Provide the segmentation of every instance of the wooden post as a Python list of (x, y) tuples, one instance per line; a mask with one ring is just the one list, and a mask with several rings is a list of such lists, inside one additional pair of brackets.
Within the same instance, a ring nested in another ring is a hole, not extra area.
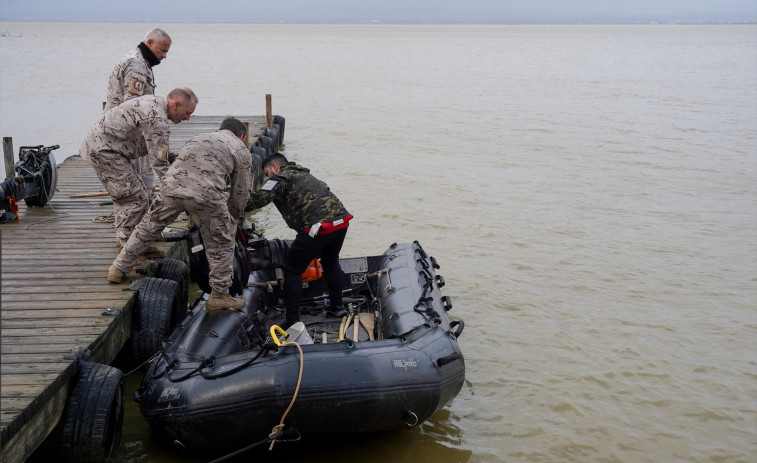
[(5, 178), (15, 178), (15, 172), (14, 167), (15, 163), (14, 159), (12, 137), (3, 137), (3, 146), (5, 165)]
[(273, 125), (273, 118), (272, 109), (271, 96), (270, 94), (266, 94), (266, 115), (267, 127), (272, 127)]

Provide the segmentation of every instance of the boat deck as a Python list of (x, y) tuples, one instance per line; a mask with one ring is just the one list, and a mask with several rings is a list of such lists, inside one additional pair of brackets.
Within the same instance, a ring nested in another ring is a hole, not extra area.
[[(69, 354), (76, 348), (90, 349), (89, 361), (110, 364), (126, 342), (130, 332), (132, 309), (136, 299), (134, 291), (125, 290), (126, 285), (110, 285), (106, 278), (108, 268), (117, 253), (114, 231), (110, 222), (96, 222), (97, 218), (106, 217), (114, 211), (106, 196), (71, 199), (71, 195), (104, 191), (90, 164), (76, 156), (67, 159), (59, 165), (57, 191), (48, 205), (42, 208), (29, 208), (20, 200), (19, 220), (0, 225), (0, 439), (0, 461), (8, 463), (25, 461), (53, 429), (61, 416), (75, 372), (76, 362)], [(171, 150), (175, 151), (193, 134), (217, 130), (223, 116), (194, 116), (191, 120), (172, 127)], [(250, 125), (250, 143), (265, 132), (266, 116), (239, 117)], [(179, 251), (169, 243), (156, 243), (172, 257)]]

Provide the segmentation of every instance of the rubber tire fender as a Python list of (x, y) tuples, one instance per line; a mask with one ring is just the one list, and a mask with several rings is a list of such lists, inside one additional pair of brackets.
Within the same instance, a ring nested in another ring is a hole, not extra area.
[[(189, 284), (190, 276), (188, 266), (181, 260), (170, 258), (160, 258), (155, 260), (159, 265), (156, 277), (175, 281), (178, 285), (180, 302), (183, 308), (186, 308), (189, 295)], [(180, 322), (184, 317), (186, 311), (185, 309), (177, 322)]]
[(263, 171), (262, 162), (266, 156), (266, 152), (264, 148), (257, 146), (250, 147), (253, 177), (253, 179), (251, 187), (253, 191), (260, 189), (267, 179)]
[(279, 150), (274, 148), (273, 143), (273, 139), (267, 136), (259, 136), (258, 139), (260, 145), (266, 152), (266, 156), (273, 154)]
[(285, 123), (285, 117), (278, 115), (274, 115), (273, 120), (274, 125), (279, 125), (279, 141), (280, 145), (279, 149), (284, 146)]
[(78, 463), (103, 462), (119, 447), (124, 413), (124, 376), (121, 370), (107, 365), (86, 361), (80, 361), (75, 383), (65, 408), (63, 418), (62, 444), (63, 455), (66, 461)]
[(141, 363), (148, 359), (160, 349), (163, 340), (169, 337), (174, 328), (181, 319), (182, 314), (186, 312), (186, 306), (182, 307), (179, 298), (178, 282), (162, 278), (146, 277), (141, 280), (132, 318), (132, 331), (131, 336), (133, 357), (136, 362)]

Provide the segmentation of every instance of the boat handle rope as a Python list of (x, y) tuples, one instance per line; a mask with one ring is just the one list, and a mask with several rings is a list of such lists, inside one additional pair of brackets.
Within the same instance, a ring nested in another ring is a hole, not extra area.
[(456, 339), (459, 338), (459, 337), (464, 329), (464, 321), (462, 320), (456, 320), (449, 323), (450, 328), (452, 328), (457, 327), (457, 328), (454, 332), (450, 330), (451, 331), (447, 331)]
[(416, 240), (412, 243), (416, 246), (416, 252), (417, 252), (425, 259), (427, 258), (427, 254), (425, 252), (423, 248), (418, 240)]
[(178, 378), (174, 378), (170, 376), (170, 373), (166, 372), (166, 378), (170, 381), (175, 383), (183, 381), (187, 379), (199, 371), (202, 376), (201, 370), (206, 366), (215, 363), (215, 357), (211, 355), (211, 357), (203, 359), (198, 366), (182, 376)]
[(441, 357), (434, 361), (434, 364), (437, 368), (454, 361), (462, 358), (461, 354), (457, 352), (453, 352), (453, 353), (446, 356)]
[(440, 267), (436, 259), (432, 256), (428, 256), (425, 251), (417, 240), (413, 242), (416, 247), (416, 250), (423, 259), (428, 259), (431, 263), (431, 264), (435, 269), (439, 269)]
[(169, 372), (181, 364), (180, 360), (175, 359), (169, 364), (165, 368), (162, 372), (153, 376), (153, 380), (165, 376), (171, 382), (176, 383), (184, 381), (196, 373), (206, 379), (216, 379), (228, 376), (250, 366), (266, 352), (276, 347), (271, 343), (263, 345), (256, 355), (243, 363), (229, 370), (214, 374), (207, 373), (202, 369), (215, 363), (216, 358), (213, 356), (203, 359), (198, 366), (187, 373), (179, 377), (172, 377)]
[(270, 343), (264, 344), (254, 357), (235, 367), (229, 370), (221, 372), (217, 374), (212, 375), (204, 372), (201, 368), (199, 372), (202, 377), (206, 379), (216, 379), (231, 375), (241, 370), (250, 366), (263, 355), (266, 351), (274, 349), (274, 345)]

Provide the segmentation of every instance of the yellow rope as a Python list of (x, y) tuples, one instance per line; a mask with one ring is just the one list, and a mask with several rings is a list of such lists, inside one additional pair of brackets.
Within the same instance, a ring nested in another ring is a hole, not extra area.
[[(278, 425), (274, 427), (268, 437), (272, 436), (284, 428), (284, 422), (286, 417), (292, 408), (294, 404), (298, 394), (301, 382), (303, 370), (304, 360), (304, 355), (301, 346), (296, 342), (289, 342), (284, 344), (284, 346), (291, 345), (296, 346), (299, 351), (300, 356), (300, 360), (298, 378), (294, 394), (292, 398), (288, 407), (284, 413)], [(272, 450), (276, 442), (276, 439), (273, 439), (269, 448), (269, 450)]]

